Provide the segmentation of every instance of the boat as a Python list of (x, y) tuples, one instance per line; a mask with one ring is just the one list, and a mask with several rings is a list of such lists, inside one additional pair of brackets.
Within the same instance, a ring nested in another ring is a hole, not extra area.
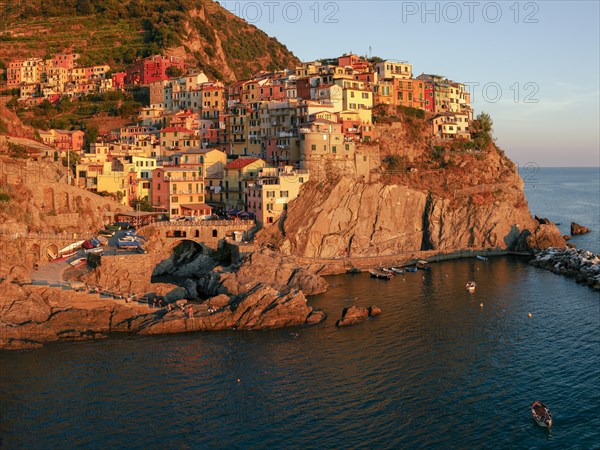
[(359, 268), (354, 267), (347, 270), (346, 273), (351, 274), (357, 274), (361, 272)]
[(84, 257), (78, 258), (68, 263), (74, 267), (78, 267), (83, 265), (87, 263), (87, 258)]
[(417, 270), (418, 269), (425, 270), (430, 270), (430, 267), (427, 261), (423, 260), (419, 260), (416, 265)]
[(488, 259), (487, 257), (478, 255), (475, 257), (479, 260), (483, 261), (487, 261)]
[(82, 240), (71, 244), (65, 247), (59, 251), (59, 257), (62, 257), (71, 255), (75, 254), (85, 241), (86, 240)]
[(134, 239), (119, 239), (116, 244), (117, 249), (137, 249), (141, 248), (141, 243), (138, 241)]
[(537, 424), (548, 429), (552, 426), (552, 414), (547, 406), (539, 401), (535, 401), (531, 407), (531, 411), (532, 417)]
[(393, 275), (394, 273), (392, 269), (390, 268), (384, 267), (380, 269), (382, 271), (388, 274), (389, 274)]
[(85, 248), (84, 253), (87, 254), (102, 254), (104, 250), (100, 247), (94, 247), (96, 248), (86, 249)]
[(466, 290), (471, 293), (475, 292), (476, 287), (476, 283), (473, 281), (468, 281), (466, 285)]
[(402, 269), (397, 267), (392, 267), (391, 270), (393, 273), (398, 274), (403, 274), (406, 272)]
[(387, 280), (391, 279), (393, 275), (390, 273), (385, 272), (378, 270), (370, 270), (369, 272), (371, 277), (373, 278), (382, 279), (387, 279)]
[(414, 273), (418, 270), (416, 266), (406, 266), (405, 269), (406, 272), (410, 272)]

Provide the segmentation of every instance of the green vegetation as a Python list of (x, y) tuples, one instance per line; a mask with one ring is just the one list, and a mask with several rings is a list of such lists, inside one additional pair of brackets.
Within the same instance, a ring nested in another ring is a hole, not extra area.
[(144, 104), (135, 100), (133, 92), (124, 93), (115, 91), (102, 93), (91, 94), (72, 101), (66, 97), (61, 98), (57, 103), (53, 104), (46, 100), (37, 106), (27, 109), (18, 106), (16, 99), (13, 108), (24, 123), (38, 129), (82, 129), (87, 130), (86, 121), (99, 114), (115, 117), (131, 118)]
[(137, 210), (139, 204), (139, 211), (149, 212), (153, 212), (155, 210), (154, 209), (151, 204), (147, 199), (142, 199), (144, 200), (135, 200), (131, 202), (131, 204), (134, 210)]
[(69, 164), (73, 175), (74, 177), (76, 174), (76, 167), (81, 161), (81, 157), (79, 152), (71, 151), (68, 152), (68, 157), (66, 157), (66, 156), (62, 158), (62, 165), (66, 168)]
[(386, 172), (390, 173), (394, 173), (405, 172), (409, 166), (408, 162), (408, 158), (406, 156), (394, 155), (388, 155), (382, 160), (386, 167)]
[(482, 112), (477, 117), (472, 123), (472, 128), (473, 132), (472, 134), (474, 143), (477, 148), (484, 150), (488, 148), (495, 141), (492, 134), (493, 130), (493, 122), (489, 114)]
[[(0, 59), (5, 60), (29, 54), (33, 56), (48, 57), (69, 47), (81, 55), (79, 65), (109, 64), (113, 68), (121, 70), (139, 58), (161, 53), (163, 49), (184, 45), (191, 39), (199, 40), (203, 50), (192, 55), (187, 62), (201, 69), (212, 75), (222, 72), (223, 67), (230, 66), (238, 79), (260, 70), (293, 66), (299, 61), (280, 43), (210, 0), (29, 0), (25, 2), (9, 2), (4, 9), (0, 30), (8, 28), (16, 32), (14, 36), (2, 35), (0, 40), (10, 42), (0, 48)], [(224, 55), (223, 61), (217, 49), (220, 39)], [(204, 15), (190, 14), (193, 10), (204, 9)]]
[(399, 105), (397, 108), (398, 112), (399, 113), (406, 117), (413, 117), (419, 119), (425, 119), (425, 110), (409, 107)]
[(8, 155), (13, 158), (27, 158), (27, 147), (17, 144), (10, 142), (8, 144)]

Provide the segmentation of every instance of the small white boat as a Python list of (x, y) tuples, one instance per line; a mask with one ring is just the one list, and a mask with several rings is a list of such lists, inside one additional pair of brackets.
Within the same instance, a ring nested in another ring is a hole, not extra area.
[(403, 274), (406, 272), (402, 269), (397, 267), (392, 267), (391, 270), (393, 273), (398, 274)]
[(380, 270), (386, 273), (391, 274), (393, 275), (394, 273), (392, 269), (390, 268), (384, 267), (386, 268), (381, 268)]
[(488, 258), (484, 256), (476, 255), (476, 258), (479, 260), (483, 261), (487, 261), (488, 259)]
[(71, 244), (65, 247), (59, 251), (59, 256), (66, 256), (70, 254), (74, 254), (82, 245), (85, 241), (86, 240), (82, 240)]
[(97, 248), (86, 249), (85, 248), (84, 253), (89, 254), (102, 254), (103, 252), (103, 248), (99, 247), (95, 247)]
[(82, 266), (82, 265), (87, 263), (87, 258), (83, 257), (79, 258), (78, 258), (73, 261), (69, 262), (70, 265), (74, 267), (77, 267)]
[(531, 411), (532, 417), (537, 424), (548, 429), (552, 426), (552, 414), (547, 406), (539, 401), (535, 401), (531, 407)]
[(476, 287), (476, 283), (473, 281), (468, 281), (466, 285), (466, 290), (471, 293), (475, 292)]

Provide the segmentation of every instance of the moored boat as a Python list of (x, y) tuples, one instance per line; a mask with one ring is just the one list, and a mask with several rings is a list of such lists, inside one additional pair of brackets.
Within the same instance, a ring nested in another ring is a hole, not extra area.
[(487, 257), (479, 255), (476, 255), (476, 258), (479, 260), (483, 261), (487, 261), (488, 259)]
[(416, 265), (417, 270), (418, 269), (425, 270), (430, 270), (430, 267), (428, 262), (424, 260), (419, 260)]
[(85, 240), (81, 240), (69, 245), (65, 247), (59, 251), (59, 256), (62, 257), (71, 255), (76, 253), (79, 248), (81, 248), (82, 244), (86, 241)]
[(536, 423), (540, 426), (545, 427), (548, 429), (552, 426), (552, 414), (547, 406), (539, 401), (535, 401), (531, 407), (531, 411), (532, 417)]
[(83, 265), (87, 263), (87, 258), (83, 257), (79, 258), (78, 258), (73, 261), (69, 262), (70, 265), (74, 267), (78, 267)]
[(370, 270), (369, 272), (371, 277), (374, 278), (383, 279), (387, 279), (387, 280), (391, 279), (393, 275), (390, 273), (378, 270)]
[(406, 272), (402, 269), (397, 267), (392, 267), (391, 270), (393, 273), (398, 274), (403, 274)]
[(466, 290), (471, 293), (475, 292), (476, 287), (476, 283), (474, 281), (470, 281), (466, 283)]
[(413, 273), (418, 271), (416, 270), (418, 270), (416, 266), (406, 266), (405, 269), (406, 272), (411, 272)]

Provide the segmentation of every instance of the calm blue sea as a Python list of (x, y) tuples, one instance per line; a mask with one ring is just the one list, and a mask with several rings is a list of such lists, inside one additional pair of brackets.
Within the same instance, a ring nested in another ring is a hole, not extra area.
[(573, 237), (571, 242), (579, 248), (584, 248), (599, 254), (600, 248), (600, 168), (543, 168), (525, 165), (519, 170), (525, 184), (524, 189), (532, 214), (548, 218), (557, 224), (563, 234), (570, 234), (570, 222), (575, 222), (592, 229), (591, 233)]
[[(439, 263), (429, 272), (409, 273), (389, 281), (374, 280), (363, 274), (330, 277), (331, 290), (308, 301), (330, 314), (327, 320), (317, 327), (253, 332), (226, 332), (150, 337), (124, 337), (101, 341), (52, 345), (40, 350), (0, 354), (0, 403), (2, 448), (412, 448), (600, 448), (600, 294), (571, 280), (530, 266), (516, 257), (499, 257), (484, 262), (473, 259)], [(593, 233), (574, 242), (592, 248), (598, 245), (598, 170), (540, 169), (535, 183), (525, 183), (531, 210), (566, 226), (572, 219), (593, 229)], [(383, 315), (353, 327), (338, 330), (334, 325), (344, 307), (354, 305), (378, 305)], [(550, 433), (534, 424), (528, 408), (537, 398), (552, 408), (555, 425)], [(465, 293), (465, 281), (476, 280), (478, 289), (474, 294)]]

